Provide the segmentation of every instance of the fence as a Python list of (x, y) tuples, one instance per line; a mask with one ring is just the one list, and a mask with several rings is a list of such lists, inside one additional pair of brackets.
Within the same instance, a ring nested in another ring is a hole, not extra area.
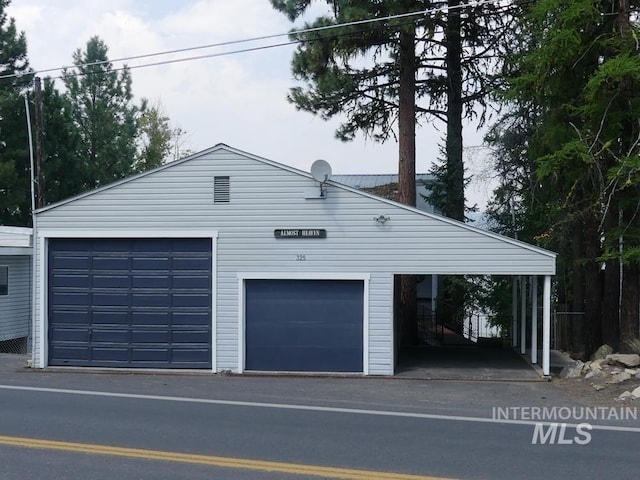
[(28, 352), (28, 337), (22, 337), (20, 338), (2, 341), (0, 341), (0, 353), (24, 354)]
[(469, 314), (463, 326), (463, 336), (468, 339), (478, 343), (478, 338), (500, 338), (503, 330), (498, 326), (491, 325), (489, 315), (481, 313)]

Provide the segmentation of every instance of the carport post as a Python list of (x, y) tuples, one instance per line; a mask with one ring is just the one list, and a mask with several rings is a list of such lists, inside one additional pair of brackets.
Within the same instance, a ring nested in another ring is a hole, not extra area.
[(543, 375), (548, 376), (550, 372), (550, 322), (551, 300), (551, 277), (547, 275), (544, 279), (543, 302), (543, 350), (542, 354), (543, 356), (542, 363)]
[(520, 341), (520, 353), (524, 355), (526, 352), (526, 331), (527, 315), (526, 308), (527, 304), (526, 297), (526, 277), (522, 277), (521, 282), (521, 318)]
[(538, 310), (537, 293), (537, 280), (538, 280), (536, 276), (531, 276), (531, 291), (532, 313), (531, 340), (531, 363), (535, 365), (538, 361), (537, 342), (537, 333), (538, 315), (537, 308)]
[(514, 349), (517, 344), (517, 291), (518, 277), (514, 276), (512, 278), (512, 333), (512, 346)]

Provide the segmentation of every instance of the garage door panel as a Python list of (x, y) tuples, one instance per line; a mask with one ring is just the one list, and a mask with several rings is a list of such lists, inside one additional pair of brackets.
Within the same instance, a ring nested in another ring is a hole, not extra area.
[(207, 324), (209, 318), (209, 314), (203, 311), (199, 312), (186, 312), (174, 311), (172, 315), (172, 325), (177, 326), (188, 326), (186, 325), (202, 326)]
[(167, 293), (132, 293), (131, 298), (133, 307), (162, 307), (167, 308), (171, 306), (171, 299)]
[(84, 310), (80, 311), (76, 310), (61, 310), (56, 311), (54, 316), (56, 324), (61, 326), (79, 324), (86, 325), (90, 323), (90, 314), (88, 310)]
[(91, 260), (86, 256), (60, 256), (55, 258), (50, 262), (50, 266), (56, 269), (61, 271), (66, 270), (86, 270), (90, 268), (91, 264)]
[(94, 274), (92, 277), (92, 288), (103, 288), (107, 289), (114, 288), (125, 288), (130, 286), (130, 278), (128, 275), (116, 274), (112, 273), (108, 275)]
[(85, 328), (56, 328), (54, 331), (57, 338), (65, 342), (72, 342), (87, 343), (90, 338), (90, 332)]
[(129, 325), (129, 317), (128, 312), (124, 311), (94, 311), (91, 316), (91, 323), (94, 325)]
[(203, 308), (207, 308), (209, 304), (210, 300), (208, 295), (200, 293), (201, 294), (193, 293), (189, 294), (183, 293), (173, 293), (171, 296), (171, 300), (174, 307), (178, 308), (182, 307)]
[(131, 333), (131, 341), (136, 344), (154, 343), (163, 344), (169, 344), (171, 341), (171, 330), (164, 330), (146, 329), (142, 330), (134, 329)]
[(246, 280), (245, 285), (246, 307), (246, 345), (245, 366), (247, 370), (341, 372), (361, 372), (363, 368), (363, 347), (364, 283), (360, 281), (316, 280)]
[[(212, 304), (211, 261), (213, 243), (209, 239), (52, 239), (49, 242), (49, 365), (60, 365), (171, 368), (211, 368), (212, 342), (211, 326)], [(174, 271), (172, 265), (181, 258), (186, 259), (188, 265), (197, 271)], [(173, 281), (178, 274), (182, 279)]]
[(259, 366), (255, 370), (288, 372), (293, 371), (318, 372), (355, 372), (362, 371), (362, 350), (358, 348), (349, 349), (322, 347), (301, 346), (282, 348), (277, 356), (273, 354), (273, 348), (257, 348), (252, 362)]
[[(171, 320), (171, 313), (166, 311), (162, 312), (160, 311), (153, 312), (141, 311), (133, 311), (131, 314), (131, 325), (133, 328), (143, 326), (165, 326), (173, 323)], [(208, 321), (208, 314), (207, 319)]]
[(155, 348), (149, 348), (133, 347), (131, 350), (131, 361), (145, 363), (143, 362), (152, 363), (169, 363), (171, 359), (169, 348), (160, 346)]
[(203, 262), (203, 257), (191, 257), (189, 258), (173, 258), (173, 270), (177, 272), (184, 271), (189, 271), (194, 272), (207, 270), (206, 266)]
[(199, 349), (189, 349), (173, 348), (173, 361), (178, 363), (187, 364), (198, 363), (205, 362), (210, 355), (210, 353), (207, 349), (203, 348)]
[(100, 292), (98, 293), (93, 293), (91, 297), (92, 306), (97, 307), (128, 307), (130, 304), (130, 295), (124, 292)]
[(70, 274), (66, 275), (65, 274), (61, 274), (56, 276), (56, 280), (57, 284), (61, 287), (66, 287), (87, 289), (90, 288), (90, 280), (89, 276), (85, 274), (77, 275)]
[(131, 268), (131, 262), (130, 258), (121, 256), (115, 256), (104, 257), (92, 257), (91, 267), (93, 270), (100, 271), (112, 271), (110, 272), (121, 271), (128, 272)]
[(127, 329), (92, 329), (91, 336), (91, 341), (93, 344), (100, 343), (117, 343), (126, 344), (130, 343), (131, 339), (131, 332)]
[(95, 361), (106, 362), (102, 365), (109, 366), (116, 366), (120, 363), (124, 363), (129, 361), (129, 352), (128, 348), (111, 346), (112, 347), (95, 347), (91, 348), (91, 359)]
[(204, 275), (191, 275), (187, 276), (181, 275), (175, 275), (173, 278), (173, 289), (207, 289), (211, 287), (210, 283), (211, 281), (209, 277), (203, 274)]
[(209, 341), (210, 332), (206, 330), (173, 330), (172, 341), (175, 345), (177, 343), (188, 344), (195, 344), (206, 345)]
[(146, 258), (136, 258), (135, 256), (132, 260), (132, 268), (136, 270), (169, 271), (171, 268), (171, 259), (168, 257)]
[(88, 346), (65, 346), (63, 347), (55, 346), (49, 349), (50, 354), (58, 358), (66, 358), (66, 364), (72, 365), (76, 365), (87, 362), (90, 358), (90, 350)]
[(167, 290), (171, 288), (171, 276), (163, 274), (157, 275), (144, 275), (132, 274), (132, 287), (135, 288), (160, 289), (167, 289)]
[(65, 291), (61, 291), (53, 294), (53, 300), (57, 306), (83, 306), (88, 307), (90, 304), (90, 297), (89, 293), (74, 293)]

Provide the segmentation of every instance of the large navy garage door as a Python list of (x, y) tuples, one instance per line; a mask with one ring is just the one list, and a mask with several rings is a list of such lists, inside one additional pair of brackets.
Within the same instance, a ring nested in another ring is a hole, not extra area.
[(364, 285), (362, 281), (311, 280), (247, 280), (245, 284), (246, 306), (246, 347), (245, 366), (246, 370), (328, 372), (363, 372), (363, 303)]
[(212, 244), (210, 239), (51, 239), (49, 243), (48, 310), (49, 365), (167, 368), (211, 368), (211, 307), (212, 303), (211, 260)]

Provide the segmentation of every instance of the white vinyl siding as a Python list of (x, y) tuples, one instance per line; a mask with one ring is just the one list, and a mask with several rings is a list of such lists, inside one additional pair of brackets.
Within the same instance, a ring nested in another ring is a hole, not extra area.
[[(216, 363), (217, 371), (238, 369), (238, 272), (287, 272), (295, 274), (346, 273), (371, 274), (369, 301), (369, 373), (374, 374), (391, 374), (393, 369), (392, 326), (393, 317), (391, 292), (394, 273), (436, 274), (453, 273), (547, 275), (555, 273), (555, 258), (553, 254), (519, 242), (475, 229), (460, 223), (373, 197), (328, 181), (326, 199), (305, 199), (307, 192), (318, 185), (308, 174), (224, 147), (218, 147), (188, 159), (173, 163), (154, 171), (80, 197), (66, 204), (49, 207), (38, 214), (38, 229), (62, 232), (66, 229), (86, 232), (107, 230), (126, 237), (128, 233), (156, 229), (182, 231), (190, 229), (212, 229), (219, 232), (215, 289)], [(274, 237), (274, 229), (326, 229), (327, 239), (279, 239)], [(233, 199), (229, 203), (215, 204), (212, 186), (216, 176), (230, 176), (233, 186)], [(46, 252), (39, 252), (39, 276), (44, 286), (46, 273), (40, 264)], [(373, 219), (381, 214), (391, 218), (382, 226)]]
[(30, 257), (6, 256), (0, 256), (0, 284), (1, 280), (3, 267), (6, 267), (8, 274), (8, 288), (7, 295), (0, 295), (0, 341), (8, 340), (25, 337), (29, 334), (30, 311), (31, 307), (30, 284), (31, 265)]

